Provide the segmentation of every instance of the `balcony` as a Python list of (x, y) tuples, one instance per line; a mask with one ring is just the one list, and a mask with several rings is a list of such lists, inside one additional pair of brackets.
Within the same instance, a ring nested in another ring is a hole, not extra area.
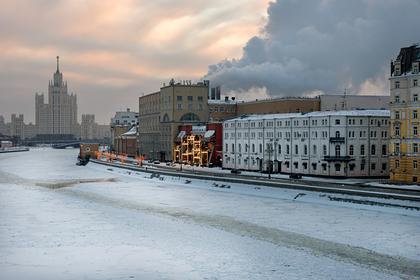
[(345, 141), (345, 137), (330, 137), (330, 143), (344, 143)]
[(326, 161), (331, 162), (335, 161), (333, 162), (348, 162), (352, 160), (354, 160), (349, 156), (325, 156), (324, 159)]

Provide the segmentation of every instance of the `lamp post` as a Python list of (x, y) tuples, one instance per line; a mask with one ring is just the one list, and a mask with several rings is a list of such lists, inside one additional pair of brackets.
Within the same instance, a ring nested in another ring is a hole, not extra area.
[(180, 166), (180, 171), (182, 171), (182, 142), (181, 145), (179, 148), (179, 154), (180, 160), (179, 158)]
[(271, 167), (272, 169), (271, 162), (271, 156), (273, 152), (273, 143), (268, 143), (268, 147), (267, 147), (266, 151), (268, 154), (268, 159), (269, 157), (268, 164), (268, 179), (271, 179)]

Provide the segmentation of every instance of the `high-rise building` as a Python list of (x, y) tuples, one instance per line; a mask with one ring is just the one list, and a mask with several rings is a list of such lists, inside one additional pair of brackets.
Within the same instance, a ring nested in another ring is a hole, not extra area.
[(67, 83), (63, 81), (63, 75), (60, 71), (59, 66), (59, 58), (57, 55), (57, 69), (53, 76), (53, 80), (49, 81), (48, 92), (48, 103), (44, 103), (44, 94), (36, 94), (35, 98), (36, 108), (36, 123), (38, 134), (48, 134), (53, 136), (56, 135), (77, 135), (77, 96), (73, 93), (70, 95), (68, 94)]
[(390, 178), (392, 182), (401, 183), (419, 183), (420, 179), (420, 139), (419, 135), (420, 123), (420, 103), (419, 99), (420, 95), (420, 75), (419, 71), (420, 67), (420, 45), (413, 45), (413, 46), (402, 48), (397, 58), (391, 64), (390, 90), (391, 94), (390, 107), (391, 112), (390, 133), (390, 149), (391, 153), (390, 160)]

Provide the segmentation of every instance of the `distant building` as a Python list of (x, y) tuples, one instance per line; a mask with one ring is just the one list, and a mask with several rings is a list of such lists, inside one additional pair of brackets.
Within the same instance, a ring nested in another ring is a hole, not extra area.
[(11, 134), (9, 132), (9, 128), (5, 121), (4, 116), (0, 115), (0, 135), (7, 135)]
[(19, 137), (20, 139), (24, 139), (25, 138), (25, 134), (24, 130), (25, 126), (24, 121), (24, 115), (20, 113), (18, 117), (16, 114), (12, 114), (11, 117), (10, 132), (10, 136)]
[(320, 111), (320, 98), (299, 98), (287, 97), (285, 98), (277, 98), (260, 100), (241, 102), (237, 102), (237, 115), (239, 116), (247, 114), (267, 114), (286, 113), (307, 112)]
[(419, 134), (420, 124), (420, 75), (419, 71), (420, 67), (420, 45), (414, 45), (409, 47), (401, 49), (399, 55), (391, 65), (390, 89), (391, 95), (390, 108), (391, 112), (390, 133), (391, 138), (390, 143), (390, 149), (391, 153), (390, 160), (390, 178), (392, 182), (401, 183), (420, 183), (420, 138)]
[(308, 175), (342, 177), (388, 177), (388, 132), (389, 110), (358, 110), (356, 111), (337, 111), (302, 113), (255, 115), (249, 115), (229, 120), (224, 122), (223, 139), (223, 168), (259, 171), (266, 171), (270, 170), (274, 173), (294, 173)]
[(132, 112), (128, 107), (126, 111), (115, 112), (115, 117), (111, 118), (110, 128), (111, 132), (111, 138), (112, 144), (111, 142), (112, 149), (116, 150), (115, 149), (117, 144), (117, 138), (122, 134), (128, 131), (134, 126), (138, 126), (138, 122), (139, 114), (136, 112)]
[[(209, 116), (208, 104), (209, 86), (208, 81), (193, 84), (189, 81), (186, 81), (177, 83), (172, 79), (169, 85), (162, 87), (159, 92), (144, 96), (139, 98), (139, 151), (148, 158), (157, 159), (164, 161), (173, 160), (174, 140), (177, 135), (179, 126), (185, 124), (197, 125), (207, 123)], [(148, 129), (146, 125), (150, 125), (152, 129)]]
[(234, 98), (233, 100), (226, 96), (224, 99), (209, 99), (208, 101), (209, 117), (209, 121), (212, 122), (221, 122), (228, 119), (235, 118), (237, 115), (237, 102)]
[(130, 130), (116, 137), (116, 141), (115, 150), (117, 154), (124, 155), (131, 157), (135, 157), (137, 154), (137, 126), (133, 126)]
[(32, 124), (34, 123), (30, 123), (28, 124), (24, 124), (24, 139), (30, 139), (36, 136), (37, 134), (37, 130), (36, 125)]
[(91, 114), (82, 114), (81, 129), (81, 139), (84, 140), (89, 140), (96, 139), (97, 135), (97, 130), (96, 132), (97, 126), (96, 128), (97, 124), (95, 122), (95, 115)]
[(43, 94), (35, 94), (36, 127), (37, 125), (38, 134), (52, 135), (50, 136), (58, 135), (62, 136), (64, 135), (73, 136), (77, 134), (77, 98), (75, 94), (68, 95), (67, 82), (63, 82), (63, 75), (59, 69), (59, 58), (57, 55), (57, 69), (53, 76), (53, 80), (49, 82), (48, 91), (48, 103), (43, 103), (45, 102)]
[(371, 110), (377, 109), (378, 110), (385, 110), (389, 109), (390, 96), (380, 95), (319, 95), (321, 107), (321, 111), (329, 111), (352, 110), (358, 110), (362, 109)]

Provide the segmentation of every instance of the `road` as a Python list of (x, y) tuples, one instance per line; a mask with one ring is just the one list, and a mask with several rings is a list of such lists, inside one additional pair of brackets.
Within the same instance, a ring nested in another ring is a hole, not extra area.
[[(149, 174), (92, 164), (83, 167), (75, 166), (77, 150), (34, 149), (30, 153), (0, 154), (0, 279), (275, 279), (420, 279), (420, 211), (401, 208), (364, 205), (330, 200), (326, 194), (306, 191), (279, 189), (230, 183), (212, 182), (168, 176), (153, 177)], [(410, 202), (414, 206), (419, 206), (418, 202)]]

